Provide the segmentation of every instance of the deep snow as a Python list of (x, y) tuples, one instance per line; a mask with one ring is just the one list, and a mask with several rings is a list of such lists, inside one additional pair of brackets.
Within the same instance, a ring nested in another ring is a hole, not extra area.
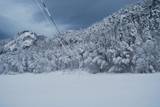
[(0, 107), (160, 107), (160, 73), (150, 74), (90, 74), (82, 72), (80, 73), (73, 73), (53, 72), (55, 73), (37, 74), (39, 75), (31, 74), (9, 75), (0, 75)]

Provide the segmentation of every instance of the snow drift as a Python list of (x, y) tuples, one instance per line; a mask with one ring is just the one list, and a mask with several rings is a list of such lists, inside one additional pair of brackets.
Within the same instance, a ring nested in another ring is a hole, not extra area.
[(31, 74), (16, 75), (12, 76), (10, 75), (6, 75), (0, 76), (0, 107), (160, 107), (160, 95), (159, 91), (160, 87), (159, 82), (160, 84), (160, 74), (135, 74), (137, 75), (131, 74), (127, 74), (123, 75), (119, 74), (111, 75), (113, 74), (96, 74), (96, 75), (84, 73), (83, 71), (74, 71), (77, 73), (64, 73), (60, 72), (50, 73), (45, 73), (37, 75)]

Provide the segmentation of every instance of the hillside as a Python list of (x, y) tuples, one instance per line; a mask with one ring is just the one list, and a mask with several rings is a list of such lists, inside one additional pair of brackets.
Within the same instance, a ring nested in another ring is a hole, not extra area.
[(93, 73), (103, 72), (116, 73), (148, 73), (159, 72), (160, 60), (160, 0), (146, 0), (144, 1), (127, 7), (105, 18), (101, 21), (85, 29), (76, 31), (69, 31), (65, 32), (61, 35), (55, 35), (54, 38), (50, 38), (27, 31), (22, 32), (17, 35), (15, 39), (11, 40), (0, 47), (0, 73), (7, 74), (22, 73), (26, 72), (37, 73), (48, 72), (67, 69), (86, 69)]

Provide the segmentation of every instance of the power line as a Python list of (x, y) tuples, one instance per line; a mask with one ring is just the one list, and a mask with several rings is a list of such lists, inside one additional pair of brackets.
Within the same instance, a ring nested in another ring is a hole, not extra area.
[(61, 33), (55, 21), (54, 17), (52, 17), (51, 13), (50, 13), (48, 8), (47, 7), (46, 3), (43, 1), (45, 0), (41, 0), (41, 3), (44, 9), (44, 10), (48, 16), (50, 20), (50, 21), (55, 27), (59, 35), (61, 35)]
[[(49, 19), (49, 23), (54, 26), (59, 36), (60, 34), (61, 36), (61, 33), (55, 21), (54, 17), (52, 17), (51, 13), (49, 11), (45, 2), (47, 1), (41, 0), (34, 0), (35, 2), (42, 12), (44, 16), (48, 21)], [(47, 15), (47, 16), (46, 17), (46, 15)]]
[[(55, 26), (56, 30), (60, 37), (61, 36), (61, 33), (54, 19), (50, 13), (45, 2), (44, 2), (44, 0), (39, 1), (39, 0), (35, 0), (36, 3), (42, 12), (42, 13), (44, 13), (45, 17), (46, 17), (46, 13), (48, 15), (48, 18), (47, 18), (49, 20), (49, 22), (51, 22), (52, 25)], [(67, 49), (60, 38), (58, 37), (58, 35), (57, 35), (57, 38), (59, 39), (58, 41), (60, 42), (61, 45), (62, 45), (62, 47), (67, 51)], [(48, 18), (49, 18), (49, 19)], [(70, 52), (69, 52), (70, 53)]]
[[(62, 35), (55, 21), (54, 17), (52, 17), (52, 15), (50, 13), (45, 2), (46, 2), (46, 0), (45, 1), (44, 0), (42, 0), (39, 2), (39, 0), (35, 0), (37, 5), (39, 5), (40, 8), (41, 9), (42, 13), (45, 13), (45, 15), (47, 14), (50, 21), (49, 22), (51, 22), (51, 24), (54, 25), (57, 31), (57, 32), (59, 34), (60, 37)], [(69, 49), (69, 46), (67, 50), (67, 47), (63, 44), (62, 40), (58, 37), (58, 35), (57, 35), (57, 38), (60, 43), (62, 45), (62, 48), (64, 48), (64, 50), (68, 51), (68, 54), (70, 56), (72, 54), (72, 51)], [(46, 11), (44, 12), (44, 11)], [(64, 51), (64, 52), (66, 52)], [(46, 17), (46, 16), (45, 17)], [(67, 53), (66, 53), (67, 54)], [(80, 67), (80, 66), (79, 67)]]
[[(42, 7), (39, 3), (39, 1), (35, 0), (34, 1), (42, 13), (46, 21), (48, 22), (48, 18), (44, 12)], [(50, 23), (50, 22), (49, 21), (49, 23)]]

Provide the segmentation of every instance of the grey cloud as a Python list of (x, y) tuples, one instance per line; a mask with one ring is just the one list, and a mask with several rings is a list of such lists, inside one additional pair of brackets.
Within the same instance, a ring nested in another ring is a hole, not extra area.
[[(5, 0), (0, 2), (0, 10), (4, 10), (0, 12), (0, 34), (1, 38), (5, 38), (3, 37), (9, 35), (14, 35), (18, 32), (25, 30), (29, 30), (33, 31), (46, 35), (53, 35), (51, 34), (55, 33), (55, 27), (54, 29), (47, 19), (46, 21), (40, 10), (35, 4), (32, 0), (24, 1), (26, 0)], [(66, 29), (64, 24), (64, 28), (62, 25), (58, 25), (63, 29)], [(4, 27), (5, 26), (7, 27)]]
[[(139, 0), (46, 0), (47, 2), (48, 7), (59, 26), (61, 30), (70, 29), (77, 29), (86, 27), (92, 24), (93, 23), (98, 21), (128, 4), (138, 1)], [(26, 30), (32, 30), (36, 32), (43, 33), (47, 35), (50, 35), (56, 32), (52, 25), (50, 25), (48, 21), (44, 16), (37, 5), (35, 4), (35, 0), (4, 0), (0, 2), (0, 38), (8, 37), (8, 35), (14, 35), (19, 31)]]

